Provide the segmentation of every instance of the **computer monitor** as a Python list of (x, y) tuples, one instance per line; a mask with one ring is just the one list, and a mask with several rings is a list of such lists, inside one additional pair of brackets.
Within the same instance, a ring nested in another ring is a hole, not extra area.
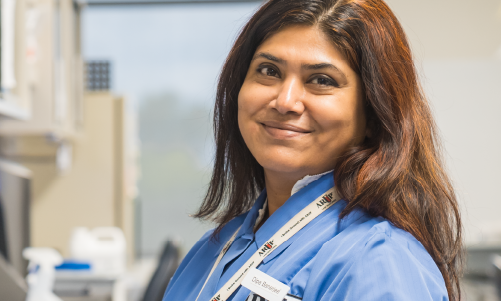
[(30, 245), (30, 184), (31, 172), (19, 164), (5, 160), (0, 159), (0, 215), (0, 239), (0, 284), (1, 300), (24, 301), (26, 297), (27, 287), (24, 277), (27, 272), (27, 262), (22, 256), (22, 250)]
[(2, 159), (0, 159), (0, 200), (3, 214), (0, 217), (4, 222), (0, 222), (0, 226), (3, 230), (4, 241), (5, 245), (2, 248), (5, 253), (4, 259), (13, 266), (20, 275), (25, 276), (27, 272), (27, 261), (23, 258), (22, 253), (23, 249), (30, 246), (30, 184), (31, 172), (26, 168), (16, 163)]
[(24, 301), (26, 298), (27, 290), (27, 286), (25, 281), (13, 266), (6, 262), (2, 255), (0, 257), (0, 294), (1, 300), (18, 301)]

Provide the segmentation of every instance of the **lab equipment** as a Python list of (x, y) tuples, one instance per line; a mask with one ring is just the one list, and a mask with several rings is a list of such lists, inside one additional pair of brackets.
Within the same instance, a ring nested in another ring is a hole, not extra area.
[(126, 244), (125, 237), (121, 229), (116, 227), (98, 227), (91, 230), (83, 227), (74, 228), (70, 241), (70, 252), (72, 259), (89, 262), (91, 266), (91, 272), (95, 274), (106, 275), (119, 275), (125, 272), (126, 268)]

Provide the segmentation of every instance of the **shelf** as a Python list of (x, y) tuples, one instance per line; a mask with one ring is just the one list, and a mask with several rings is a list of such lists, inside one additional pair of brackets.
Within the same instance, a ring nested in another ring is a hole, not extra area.
[(26, 110), (16, 105), (1, 98), (0, 99), (0, 118), (12, 119), (17, 120), (26, 120), (30, 118), (31, 114)]
[(28, 179), (32, 177), (32, 171), (25, 167), (21, 165), (20, 164), (6, 159), (0, 158), (0, 169), (6, 171), (11, 174), (15, 175), (21, 178), (25, 178)]
[(41, 126), (38, 128), (31, 127), (27, 127), (23, 124), (18, 127), (4, 127), (0, 126), (0, 137), (16, 137), (35, 136), (46, 137), (56, 142), (62, 140), (69, 141), (73, 141), (79, 137), (80, 133), (76, 131), (68, 131), (62, 130), (56, 126), (50, 127), (45, 127)]

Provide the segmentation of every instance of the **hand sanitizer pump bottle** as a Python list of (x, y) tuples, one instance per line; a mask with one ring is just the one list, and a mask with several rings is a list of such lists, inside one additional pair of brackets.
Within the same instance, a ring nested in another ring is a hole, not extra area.
[(48, 248), (27, 248), (22, 252), (25, 259), (29, 260), (29, 264), (28, 268), (30, 272), (27, 277), (28, 287), (29, 287), (26, 301), (63, 301), (53, 293), (53, 289), (55, 278), (55, 267), (63, 263), (63, 258), (56, 250)]

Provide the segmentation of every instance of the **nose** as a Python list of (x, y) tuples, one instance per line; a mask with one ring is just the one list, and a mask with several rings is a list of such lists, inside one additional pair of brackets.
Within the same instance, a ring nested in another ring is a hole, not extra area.
[(304, 89), (301, 80), (293, 77), (283, 82), (274, 104), (274, 108), (280, 113), (284, 115), (290, 113), (301, 114), (304, 110), (304, 105), (302, 101), (304, 94)]

